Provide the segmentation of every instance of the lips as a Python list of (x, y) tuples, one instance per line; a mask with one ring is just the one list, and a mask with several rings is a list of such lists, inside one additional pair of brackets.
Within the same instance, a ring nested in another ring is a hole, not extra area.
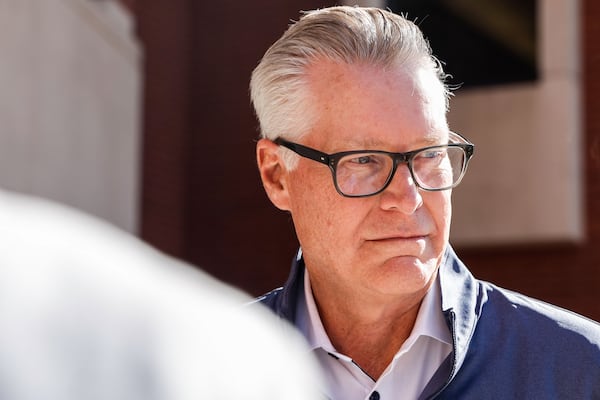
[(386, 236), (376, 237), (365, 239), (368, 241), (391, 242), (394, 241), (413, 241), (423, 239), (424, 239), (428, 236), (425, 234), (407, 234), (405, 235), (400, 235)]
[(363, 242), (364, 248), (371, 252), (378, 257), (386, 259), (401, 257), (415, 257), (420, 258), (426, 251), (428, 244), (428, 235), (414, 234), (404, 235), (374, 237)]

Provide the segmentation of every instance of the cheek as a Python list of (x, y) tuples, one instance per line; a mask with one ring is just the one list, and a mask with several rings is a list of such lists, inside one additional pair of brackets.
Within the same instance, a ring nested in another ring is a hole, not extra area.
[(440, 192), (428, 192), (424, 197), (424, 201), (429, 213), (433, 219), (438, 231), (438, 234), (446, 239), (448, 238), (450, 226), (452, 210), (451, 203), (451, 191), (444, 191)]
[(449, 237), (449, 233), (450, 229), (452, 213), (451, 198), (451, 191), (447, 191), (445, 192), (441, 192), (442, 195), (440, 199), (439, 210), (437, 218), (437, 222), (438, 226), (443, 232), (444, 240), (447, 241)]
[(328, 185), (332, 186), (331, 182), (327, 182), (321, 174), (310, 173), (310, 168), (299, 168), (292, 172), (289, 186), (290, 202), (290, 209), (297, 230), (305, 230), (319, 232), (318, 225), (331, 225), (330, 216), (331, 195)]
[(292, 214), (297, 235), (303, 247), (314, 246), (334, 248), (344, 240), (345, 235), (353, 231), (351, 223), (357, 219), (352, 207), (352, 199), (346, 199), (339, 195), (335, 189), (329, 171), (311, 171), (307, 172), (295, 171), (289, 189), (291, 204), (290, 210)]

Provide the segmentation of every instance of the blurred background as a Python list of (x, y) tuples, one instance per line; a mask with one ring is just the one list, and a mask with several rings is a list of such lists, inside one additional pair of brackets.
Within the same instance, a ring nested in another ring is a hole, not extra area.
[[(297, 246), (290, 217), (272, 206), (261, 188), (254, 151), (258, 128), (248, 96), (249, 76), (267, 48), (303, 10), (345, 3), (313, 0), (255, 0), (251, 2), (187, 0), (0, 0), (0, 187), (53, 199), (103, 218), (173, 256), (192, 263), (255, 296), (282, 284)], [(454, 91), (449, 118), (450, 126), (476, 143), (476, 153), (464, 182), (454, 193), (454, 214), (451, 242), (472, 271), (479, 277), (600, 320), (600, 78), (596, 72), (600, 66), (600, 3), (590, 0), (373, 0), (345, 2), (389, 8), (417, 22), (429, 39), (437, 57), (444, 62)]]

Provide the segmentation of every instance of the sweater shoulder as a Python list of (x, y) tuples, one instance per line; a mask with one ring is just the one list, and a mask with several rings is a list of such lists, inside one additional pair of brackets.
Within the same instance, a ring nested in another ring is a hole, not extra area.
[(483, 303), (483, 311), (487, 314), (493, 314), (497, 322), (503, 322), (514, 328), (518, 326), (524, 329), (532, 329), (534, 333), (539, 329), (549, 330), (559, 337), (581, 338), (600, 349), (600, 323), (577, 313), (532, 297), (503, 288), (487, 282), (483, 281), (480, 286), (487, 299), (487, 305)]

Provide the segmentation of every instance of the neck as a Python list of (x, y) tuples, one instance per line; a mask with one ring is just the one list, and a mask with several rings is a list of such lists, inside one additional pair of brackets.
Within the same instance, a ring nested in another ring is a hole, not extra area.
[(331, 342), (338, 351), (352, 358), (373, 380), (377, 380), (385, 370), (402, 345), (409, 336), (414, 326), (422, 299), (424, 295), (416, 295), (394, 302), (387, 301), (378, 303), (361, 301), (349, 302), (348, 298), (338, 298), (328, 295), (329, 291), (322, 292), (318, 289), (318, 285), (313, 285), (313, 294), (324, 327)]

